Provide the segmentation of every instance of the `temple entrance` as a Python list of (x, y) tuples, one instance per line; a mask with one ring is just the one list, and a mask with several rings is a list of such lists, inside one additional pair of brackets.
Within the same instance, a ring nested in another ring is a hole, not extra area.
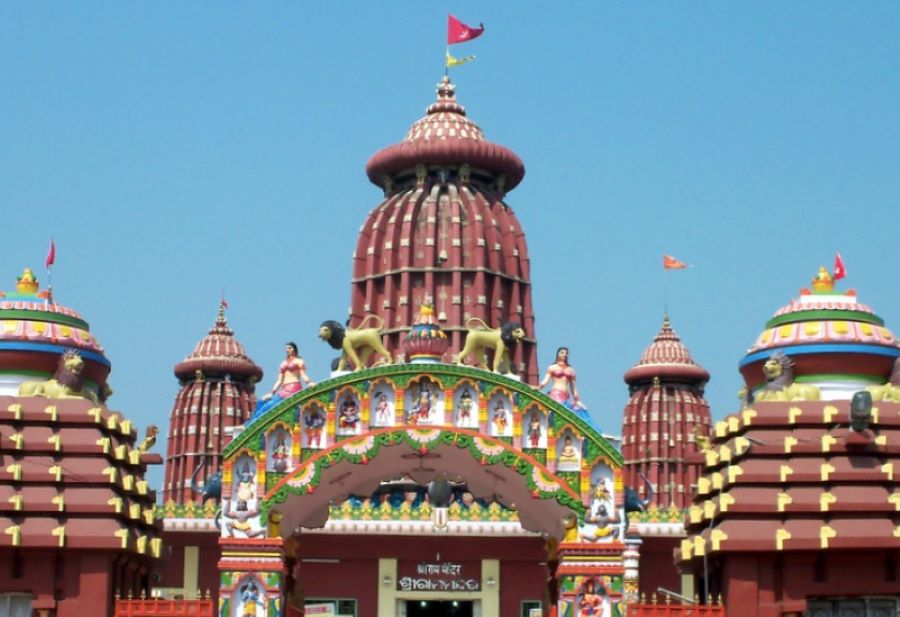
[(406, 617), (474, 617), (473, 606), (473, 601), (449, 600), (409, 600), (402, 601), (405, 605), (405, 613)]

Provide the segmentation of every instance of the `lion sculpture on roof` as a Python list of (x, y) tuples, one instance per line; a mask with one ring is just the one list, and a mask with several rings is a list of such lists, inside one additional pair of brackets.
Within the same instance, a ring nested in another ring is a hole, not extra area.
[(97, 394), (89, 389), (84, 389), (85, 379), (83, 375), (84, 361), (79, 352), (75, 350), (68, 350), (60, 356), (57, 369), (52, 379), (41, 381), (28, 381), (20, 384), (18, 395), (22, 397), (43, 397), (56, 399), (75, 398), (84, 398), (96, 403), (100, 403)]
[(771, 355), (764, 365), (763, 370), (766, 379), (766, 383), (762, 390), (754, 394), (754, 401), (787, 401), (820, 400), (820, 390), (815, 386), (808, 384), (795, 383), (794, 372), (794, 361), (781, 350)]

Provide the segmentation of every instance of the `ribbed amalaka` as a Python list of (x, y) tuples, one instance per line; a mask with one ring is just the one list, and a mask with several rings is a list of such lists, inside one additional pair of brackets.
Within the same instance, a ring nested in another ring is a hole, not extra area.
[(702, 396), (710, 374), (693, 360), (689, 352), (671, 326), (669, 318), (665, 316), (662, 327), (651, 345), (646, 348), (639, 362), (625, 373), (624, 379), (629, 386), (630, 398), (625, 409), (622, 432), (622, 451), (625, 462), (625, 482), (646, 498), (646, 487), (638, 472), (643, 473), (654, 487), (654, 502), (660, 509), (674, 505), (681, 509), (691, 504), (691, 486), (696, 483), (702, 466), (687, 459), (697, 460), (696, 431), (705, 436), (709, 436), (711, 421), (709, 406)]
[(191, 476), (206, 456), (206, 463), (195, 480), (201, 487), (208, 477), (219, 470), (222, 449), (227, 442), (226, 429), (244, 423), (255, 407), (255, 383), (262, 379), (263, 371), (249, 358), (229, 327), (225, 316), (224, 307), (220, 306), (215, 324), (187, 357), (175, 366), (174, 372), (180, 384), (170, 419), (163, 493), (164, 503), (172, 499), (177, 503), (185, 503), (200, 499), (191, 489)]
[(384, 317), (385, 345), (394, 354), (403, 354), (402, 339), (413, 324), (423, 303), (434, 303), (436, 320), (451, 341), (443, 361), (448, 361), (462, 349), (468, 320), (475, 317), (496, 328), (507, 322), (522, 323), (528, 335), (512, 353), (512, 371), (533, 382), (537, 379), (534, 313), (532, 307), (528, 252), (524, 234), (512, 209), (503, 202), (504, 195), (524, 178), (524, 163), (508, 148), (486, 141), (480, 128), (466, 116), (465, 110), (455, 99), (454, 87), (446, 77), (438, 86), (438, 100), (428, 108), (426, 116), (413, 124), (404, 140), (375, 154), (366, 165), (369, 179), (384, 189), (385, 200), (373, 210), (361, 228), (354, 257), (350, 325), (357, 326), (368, 313)]

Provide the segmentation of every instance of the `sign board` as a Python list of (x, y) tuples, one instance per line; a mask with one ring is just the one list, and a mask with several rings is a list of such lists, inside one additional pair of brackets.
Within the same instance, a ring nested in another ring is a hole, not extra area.
[(335, 603), (316, 603), (314, 604), (306, 604), (304, 608), (304, 615), (314, 615), (320, 617), (336, 617), (335, 608)]
[(413, 591), (470, 592), (481, 591), (481, 561), (473, 562), (406, 562), (400, 561), (398, 565), (397, 590), (406, 592)]

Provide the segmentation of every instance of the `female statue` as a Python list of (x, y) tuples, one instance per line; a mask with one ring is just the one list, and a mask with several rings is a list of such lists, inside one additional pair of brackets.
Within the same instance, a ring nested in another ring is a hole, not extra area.
[(274, 396), (284, 399), (302, 390), (304, 381), (308, 387), (315, 385), (306, 372), (305, 362), (299, 357), (297, 345), (293, 342), (289, 342), (285, 344), (286, 357), (279, 367), (279, 376), (267, 398)]
[(549, 397), (565, 405), (571, 409), (583, 408), (576, 386), (576, 378), (574, 369), (569, 365), (569, 349), (561, 346), (557, 351), (554, 363), (549, 366), (543, 379), (538, 386), (539, 391), (543, 389), (550, 383)]

